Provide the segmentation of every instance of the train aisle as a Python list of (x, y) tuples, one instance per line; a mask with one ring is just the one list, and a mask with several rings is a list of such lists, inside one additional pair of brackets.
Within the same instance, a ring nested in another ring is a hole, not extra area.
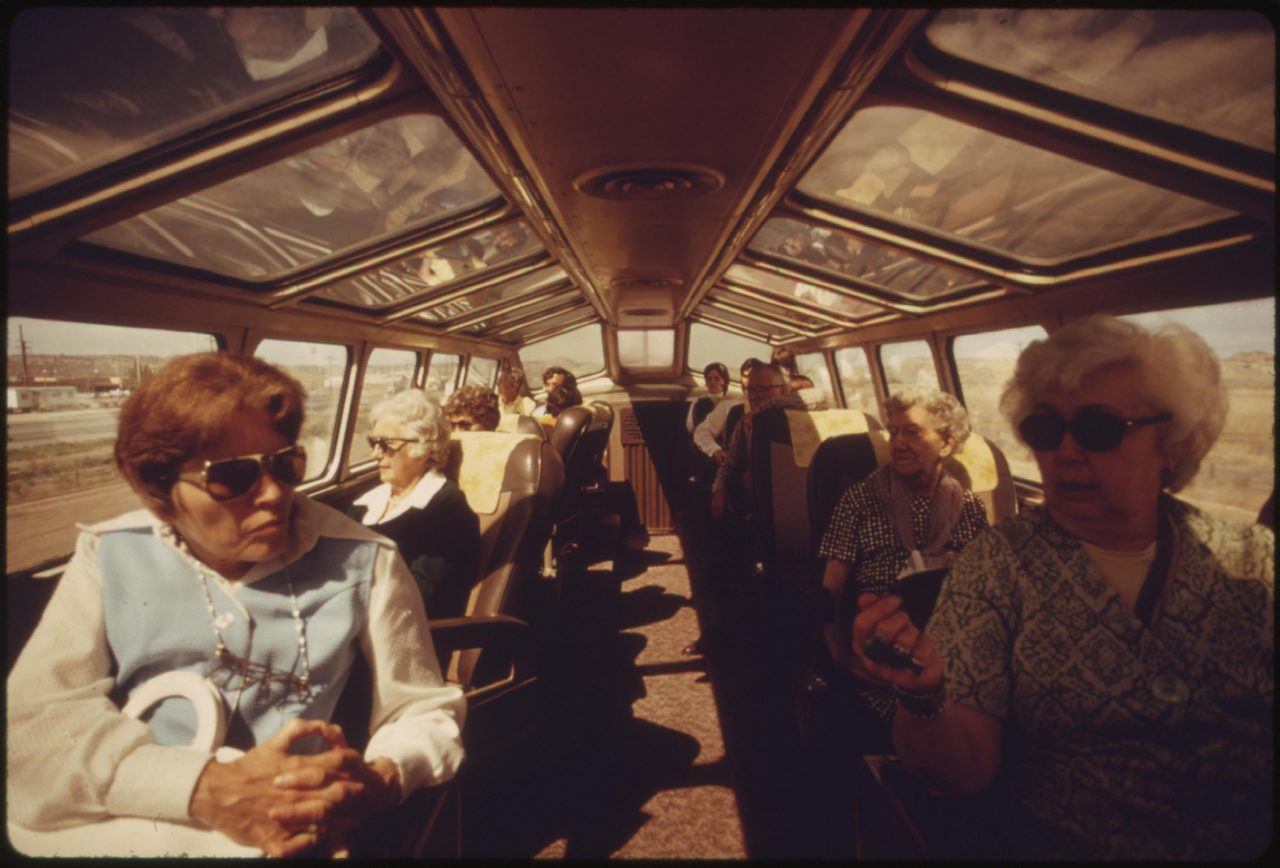
[(747, 854), (712, 689), (703, 659), (683, 656), (680, 650), (698, 635), (688, 575), (677, 536), (655, 536), (646, 552), (616, 574), (607, 562), (592, 567), (561, 600), (560, 620), (541, 652), (551, 725), (541, 745), (523, 752), (519, 767), (509, 763), (494, 785), (471, 790), (464, 808), (464, 854), (494, 858), (744, 858)]

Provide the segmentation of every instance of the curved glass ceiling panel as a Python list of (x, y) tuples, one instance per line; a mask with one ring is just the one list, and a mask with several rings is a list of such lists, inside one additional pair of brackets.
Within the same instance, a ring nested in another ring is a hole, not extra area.
[[(567, 287), (550, 295), (544, 295), (534, 303), (523, 305), (509, 305), (500, 310), (493, 310), (480, 321), (467, 324), (461, 331), (468, 334), (490, 333), (507, 325), (535, 318), (550, 311), (561, 310), (568, 305), (581, 303), (583, 299), (575, 287)], [(466, 302), (465, 313), (455, 313), (449, 318), (456, 319), (468, 314), (492, 308), (492, 298), (485, 290), (485, 300), (473, 302), (471, 296), (458, 301)]]
[(837, 279), (843, 275), (857, 277), (912, 300), (926, 301), (968, 287), (977, 287), (982, 283), (970, 275), (922, 261), (844, 233), (785, 218), (774, 218), (765, 223), (750, 243), (750, 248), (758, 252), (770, 253), (829, 272)]
[(839, 315), (857, 320), (885, 313), (886, 308), (842, 295), (834, 291), (797, 281), (759, 269), (742, 265), (733, 265), (726, 271), (725, 278), (826, 308)]
[[(468, 151), (438, 116), (422, 114), (392, 118), (85, 236), (84, 241), (244, 280), (268, 280), (396, 233), (423, 226), (496, 197), (499, 192)], [(247, 235), (257, 240), (257, 254), (249, 259), (227, 257), (223, 248), (229, 237)]]
[(796, 335), (796, 331), (786, 326), (767, 323), (754, 318), (733, 313), (718, 307), (713, 307), (704, 303), (699, 305), (695, 312), (710, 324), (717, 322), (730, 324), (757, 334), (765, 335), (771, 342)]
[[(415, 295), (432, 291), (465, 275), (472, 275), (495, 269), (517, 257), (542, 248), (524, 222), (481, 230), (462, 238), (403, 259), (376, 272), (341, 282), (318, 293), (316, 297), (369, 308), (382, 308), (402, 302)], [(433, 322), (439, 317), (428, 317)]]
[(723, 288), (717, 288), (706, 296), (706, 301), (722, 303), (755, 311), (774, 320), (797, 323), (805, 327), (817, 330), (830, 326), (831, 322), (811, 316), (797, 309), (784, 307), (780, 304), (771, 304), (754, 297), (747, 297)]
[(1048, 263), (1068, 260), (1117, 245), (1136, 242), (1233, 216), (1233, 212), (1027, 145), (921, 110), (902, 107), (877, 107), (856, 113), (798, 185), (800, 191), (846, 206), (879, 213), (930, 228), (1007, 253)]
[(506, 340), (513, 340), (521, 344), (530, 337), (536, 337), (558, 328), (579, 322), (590, 321), (596, 318), (594, 309), (589, 305), (582, 305), (548, 318), (504, 334), (497, 334), (496, 337)]
[[(567, 276), (563, 269), (557, 266), (537, 271), (520, 278), (470, 294), (459, 300), (466, 302), (470, 311), (488, 311), (493, 316), (504, 315), (508, 312), (527, 311), (537, 296), (549, 287), (566, 280)], [(446, 319), (455, 318), (446, 314), (445, 305), (426, 310), (423, 315)], [(521, 300), (527, 304), (518, 304)]]
[(323, 7), (115, 8), (102, 7), (32, 8), (25, 9), (14, 18), (9, 36), (9, 195), (21, 196), (307, 88), (362, 66), (380, 46), (376, 37), (352, 9)]
[(1118, 107), (1269, 150), (1275, 150), (1275, 33), (1269, 21), (1258, 12), (1235, 10), (1080, 9), (1039, 9), (1013, 10), (946, 10), (927, 28), (927, 38), (940, 49), (970, 61)]

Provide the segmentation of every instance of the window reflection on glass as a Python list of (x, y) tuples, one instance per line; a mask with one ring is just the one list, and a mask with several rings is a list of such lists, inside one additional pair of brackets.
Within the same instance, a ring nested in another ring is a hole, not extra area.
[(643, 367), (670, 367), (674, 359), (674, 331), (670, 329), (642, 329), (640, 330), (622, 330), (617, 333), (617, 342), (620, 366), (628, 368)]
[(972, 276), (919, 260), (843, 233), (785, 218), (774, 218), (767, 221), (751, 242), (750, 247), (754, 251), (775, 254), (831, 273), (838, 278), (847, 275), (878, 285), (911, 299), (929, 299), (980, 284)]
[[(799, 323), (807, 328), (822, 329), (832, 325), (829, 321), (806, 314), (797, 308), (790, 308), (765, 302), (756, 297), (750, 297), (738, 294), (728, 289), (718, 289), (707, 295), (706, 300), (748, 308), (770, 318)], [(716, 310), (724, 309), (717, 306)]]
[[(541, 248), (523, 221), (512, 225), (480, 230), (461, 239), (405, 258), (378, 271), (339, 283), (318, 293), (317, 297), (368, 308), (379, 308), (393, 305), (421, 293), (425, 293), (462, 276), (495, 268), (519, 256)], [(486, 302), (468, 297), (463, 304), (452, 302), (423, 312), (420, 316), (432, 322), (454, 318)], [(478, 294), (485, 296), (487, 290)]]
[(604, 364), (601, 329), (597, 322), (530, 345), (520, 349), (519, 356), (531, 388), (537, 390), (542, 381), (542, 373), (547, 367), (558, 366), (567, 369), (579, 379), (603, 370)]
[(742, 265), (733, 265), (726, 272), (725, 278), (765, 290), (781, 296), (815, 305), (853, 319), (865, 318), (885, 313), (885, 308), (871, 303), (847, 297), (837, 292), (785, 277), (760, 269)]
[(533, 307), (543, 305), (549, 306), (568, 297), (577, 297), (576, 291), (568, 295), (557, 292), (551, 295), (543, 295), (545, 291), (564, 281), (566, 276), (562, 268), (542, 269), (523, 277), (467, 294), (463, 297), (423, 311), (419, 316), (428, 321), (451, 321), (471, 318), (473, 314), (482, 316), (487, 312), (490, 316), (472, 323), (470, 328), (476, 332), (483, 332), (515, 317), (528, 314)]
[(760, 336), (762, 340), (773, 342), (793, 335), (786, 327), (767, 322), (703, 304), (698, 307), (696, 312), (711, 324), (722, 323), (740, 328)]
[(711, 362), (721, 362), (729, 368), (731, 380), (740, 385), (739, 374), (741, 363), (750, 358), (769, 360), (773, 349), (766, 343), (699, 323), (694, 323), (690, 325), (689, 350), (688, 358), (690, 369), (700, 372)]
[(569, 295), (570, 303), (568, 307), (551, 315), (541, 314), (531, 317), (530, 311), (521, 311), (506, 318), (507, 325), (496, 319), (462, 331), (474, 334), (485, 332), (506, 340), (523, 342), (529, 339), (537, 340), (546, 333), (562, 327), (595, 317), (594, 309), (587, 305), (579, 303), (580, 297)]
[(1275, 300), (1271, 298), (1124, 316), (1151, 330), (1173, 322), (1188, 327), (1206, 340), (1219, 359), (1222, 382), (1228, 391), (1230, 404), (1224, 429), (1192, 482), (1176, 495), (1226, 521), (1252, 523), (1275, 486)]
[(461, 356), (449, 354), (432, 353), (426, 377), (425, 390), (434, 398), (442, 404), (457, 387), (457, 375), (461, 360)]
[(954, 235), (975, 243), (1027, 258), (1054, 262), (1200, 225), (1231, 216), (1232, 212), (920, 110), (900, 107), (879, 107), (857, 112), (797, 186), (802, 192), (848, 207), (865, 209)]
[(491, 389), (495, 384), (498, 367), (498, 360), (472, 356), (466, 373), (464, 385), (476, 385)]
[[(391, 118), (86, 236), (86, 242), (249, 281), (271, 278), (404, 229), (425, 225), (498, 196), (496, 187), (442, 119), (428, 114)], [(456, 268), (475, 268), (509, 255), (496, 236), (491, 250), (474, 237), (463, 241)], [(416, 271), (424, 287), (445, 282), (444, 273)]]
[(879, 356), (887, 394), (891, 395), (899, 389), (920, 387), (934, 389), (940, 386), (929, 345), (926, 341), (919, 340), (880, 345)]
[(260, 342), (254, 356), (276, 365), (300, 382), (307, 394), (303, 426), (297, 443), (307, 450), (307, 465), (304, 481), (320, 478), (329, 466), (333, 445), (336, 441), (336, 427), (348, 365), (349, 351), (346, 346), (271, 339)]
[(833, 386), (825, 355), (821, 353), (810, 353), (806, 354), (798, 354), (796, 358), (798, 373), (809, 380), (813, 385), (815, 400), (830, 408), (835, 407)]
[(861, 347), (851, 347), (835, 351), (835, 360), (841, 385), (841, 389), (847, 408), (860, 410), (866, 414), (878, 418), (878, 406), (870, 367), (864, 351)]
[(27, 8), (14, 18), (9, 36), (9, 183), (12, 196), (21, 196), (227, 118), (234, 113), (261, 106), (363, 65), (379, 47), (376, 37), (352, 9), (332, 7), (101, 8), (88, 6), (71, 8)]
[(359, 396), (355, 431), (349, 452), (348, 464), (353, 465), (372, 458), (372, 452), (366, 440), (372, 429), (373, 421), (370, 414), (377, 403), (412, 386), (418, 359), (417, 354), (411, 351), (382, 348), (376, 348), (371, 352)]
[(120, 407), (136, 387), (176, 356), (219, 349), (213, 335), (15, 317), (8, 319), (8, 359), (6, 503), (6, 571), (11, 573), (62, 556), (73, 549), (77, 533), (76, 522), (93, 523), (142, 506), (117, 471), (113, 455)]
[(1275, 33), (1269, 21), (1258, 12), (1221, 10), (1095, 9), (1045, 9), (1011, 10), (943, 10), (928, 29), (927, 36), (937, 47), (963, 58), (1063, 90), (1264, 149), (1275, 150)]
[(953, 339), (952, 350), (963, 399), (973, 430), (991, 440), (1004, 454), (1015, 477), (1039, 482), (1040, 476), (1032, 451), (1017, 439), (1010, 424), (999, 409), (1000, 395), (1013, 373), (1017, 358), (1029, 343), (1046, 337), (1046, 331), (1038, 325), (1019, 328), (959, 336)]

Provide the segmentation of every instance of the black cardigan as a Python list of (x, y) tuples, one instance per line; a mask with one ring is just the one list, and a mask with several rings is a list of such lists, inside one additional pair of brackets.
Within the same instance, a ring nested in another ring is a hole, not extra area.
[[(478, 518), (467, 502), (465, 495), (452, 480), (447, 480), (423, 509), (411, 508), (385, 523), (370, 525), (371, 529), (392, 539), (409, 567), (421, 592), (428, 617), (433, 619), (465, 615), (470, 591), (479, 578), (480, 535)], [(364, 505), (353, 505), (347, 514), (360, 522), (368, 510)]]

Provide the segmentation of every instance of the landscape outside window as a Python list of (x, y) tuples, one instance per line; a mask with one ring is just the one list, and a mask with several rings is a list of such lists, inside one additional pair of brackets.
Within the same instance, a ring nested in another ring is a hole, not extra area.
[(605, 368), (600, 328), (597, 323), (570, 331), (522, 348), (519, 353), (522, 366), (532, 390), (540, 391), (542, 372), (548, 367), (559, 366), (571, 371), (579, 380), (588, 375), (600, 372)]
[(6, 570), (9, 574), (65, 555), (75, 546), (76, 524), (97, 522), (142, 506), (116, 470), (113, 452), (120, 405), (137, 386), (175, 356), (219, 349), (213, 335), (19, 318), (8, 320), (6, 530)]

